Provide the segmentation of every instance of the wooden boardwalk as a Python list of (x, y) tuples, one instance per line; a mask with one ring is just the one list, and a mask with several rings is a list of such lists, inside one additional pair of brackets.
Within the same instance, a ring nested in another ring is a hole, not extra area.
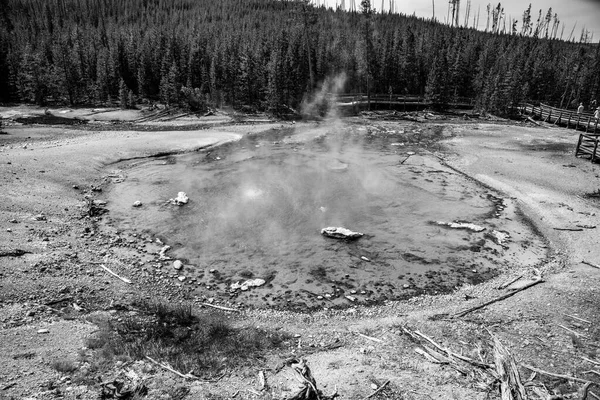
[(589, 157), (592, 162), (596, 162), (600, 161), (600, 153), (598, 150), (600, 138), (600, 133), (599, 120), (595, 118), (592, 113), (586, 112), (579, 114), (574, 110), (566, 110), (557, 108), (542, 104), (535, 106), (531, 104), (526, 104), (520, 109), (524, 114), (528, 114), (547, 122), (584, 132), (579, 135), (575, 156)]

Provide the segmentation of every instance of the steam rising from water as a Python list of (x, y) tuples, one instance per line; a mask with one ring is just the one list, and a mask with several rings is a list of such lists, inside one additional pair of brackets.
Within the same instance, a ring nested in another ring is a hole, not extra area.
[(339, 119), (338, 111), (335, 102), (335, 98), (343, 89), (347, 78), (345, 73), (341, 73), (336, 76), (326, 78), (320, 85), (317, 91), (304, 99), (301, 108), (302, 115), (306, 117), (317, 118), (325, 116), (325, 118), (331, 122)]

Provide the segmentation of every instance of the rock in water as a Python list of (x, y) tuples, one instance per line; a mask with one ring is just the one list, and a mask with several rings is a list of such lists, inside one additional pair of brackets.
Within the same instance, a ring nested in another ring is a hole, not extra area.
[(178, 194), (176, 198), (174, 199), (170, 199), (171, 204), (180, 206), (188, 203), (189, 199), (186, 193), (184, 192), (178, 192)]
[(234, 290), (239, 290), (246, 291), (250, 288), (253, 287), (258, 287), (263, 285), (267, 282), (265, 280), (259, 278), (255, 279), (248, 280), (242, 283), (238, 282), (231, 284), (231, 290), (236, 291)]
[(475, 232), (481, 232), (485, 230), (486, 228), (471, 223), (465, 222), (450, 222), (436, 221), (435, 224), (438, 225), (442, 226), (446, 226), (453, 229), (462, 229), (469, 230)]
[(179, 270), (182, 269), (183, 265), (183, 263), (179, 260), (175, 260), (173, 263), (173, 267), (175, 270)]
[(349, 239), (354, 240), (360, 238), (365, 234), (359, 232), (355, 232), (345, 228), (341, 227), (328, 227), (321, 230), (321, 234), (328, 237), (340, 239)]
[(493, 230), (485, 236), (489, 238), (490, 239), (495, 243), (499, 245), (504, 246), (509, 239), (510, 239), (510, 235), (509, 233), (504, 231)]
[(142, 202), (138, 200), (139, 201), (135, 201), (132, 206), (135, 207), (140, 207), (142, 206)]

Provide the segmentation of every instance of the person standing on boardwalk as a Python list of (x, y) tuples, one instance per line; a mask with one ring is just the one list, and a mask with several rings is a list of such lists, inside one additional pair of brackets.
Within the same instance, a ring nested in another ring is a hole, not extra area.
[(583, 113), (584, 109), (583, 103), (580, 103), (580, 104), (577, 109), (577, 114), (580, 115)]
[(597, 107), (594, 113), (594, 117), (596, 121), (597, 124), (599, 117), (600, 119), (600, 107)]

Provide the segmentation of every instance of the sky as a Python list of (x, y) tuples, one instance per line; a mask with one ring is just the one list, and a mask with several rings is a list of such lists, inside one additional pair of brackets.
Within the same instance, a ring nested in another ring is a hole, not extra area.
[[(578, 41), (584, 27), (593, 35), (593, 41), (597, 43), (600, 39), (600, 0), (500, 0), (508, 22), (511, 18), (518, 19), (518, 29), (521, 29), (522, 15), (531, 2), (532, 21), (535, 25), (540, 8), (544, 17), (549, 8), (552, 7), (552, 14), (557, 13), (559, 19), (564, 25), (564, 32), (562, 26), (558, 29), (558, 37), (563, 30), (563, 39), (567, 39), (575, 27), (573, 35)], [(414, 14), (419, 17), (431, 18), (433, 14), (433, 7), (435, 4), (435, 15), (437, 20), (444, 22), (448, 19), (449, 0), (393, 0), (397, 11), (409, 15)], [(480, 9), (479, 29), (485, 29), (487, 17), (487, 5), (492, 3), (492, 7), (498, 6), (498, 0), (470, 0), (471, 6), (469, 26), (473, 26), (473, 19)], [(347, 8), (352, 0), (314, 0), (314, 2), (331, 6), (339, 5), (341, 1), (345, 1)], [(468, 0), (460, 0), (460, 23), (464, 25), (464, 18)], [(382, 4), (382, 0), (371, 0), (371, 5), (379, 11)], [(391, 0), (383, 0), (385, 12), (389, 9)], [(361, 0), (354, 0), (358, 9)]]

